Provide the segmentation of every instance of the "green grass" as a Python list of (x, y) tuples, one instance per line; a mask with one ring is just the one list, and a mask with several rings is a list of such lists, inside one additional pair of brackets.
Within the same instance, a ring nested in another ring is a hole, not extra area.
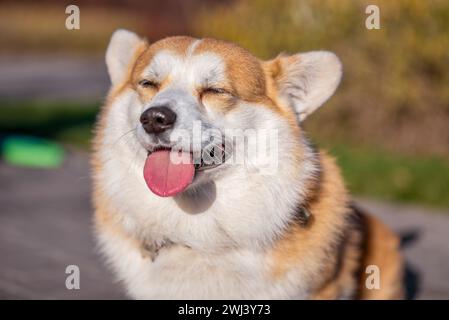
[(436, 157), (400, 155), (370, 147), (352, 147), (345, 145), (329, 145), (328, 149), (336, 158), (342, 170), (347, 185), (354, 194), (372, 197), (387, 200), (412, 203), (419, 203), (431, 206), (449, 208), (449, 164), (446, 160)]
[(88, 145), (91, 135), (92, 126), (96, 118), (100, 103), (77, 103), (55, 102), (41, 102), (37, 101), (14, 103), (9, 101), (0, 103), (0, 133), (5, 134), (19, 134), (34, 135), (57, 140), (61, 142), (84, 147)]
[[(392, 153), (369, 145), (361, 147), (338, 143), (327, 140), (318, 143), (336, 157), (349, 188), (353, 194), (388, 200), (422, 204), (437, 207), (449, 208), (449, 162), (441, 158), (424, 156), (415, 156)], [(50, 103), (38, 102), (9, 103), (3, 101), (0, 108), (0, 135), (25, 134), (49, 138), (61, 143), (87, 148), (92, 134), (92, 128), (100, 103), (74, 103), (54, 102)]]

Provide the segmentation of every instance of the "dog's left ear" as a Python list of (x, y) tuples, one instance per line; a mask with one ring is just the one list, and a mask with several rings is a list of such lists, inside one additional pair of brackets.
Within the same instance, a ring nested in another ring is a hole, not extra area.
[(132, 63), (135, 56), (139, 49), (146, 45), (146, 41), (142, 39), (134, 33), (130, 31), (122, 29), (119, 29), (114, 32), (112, 36), (106, 52), (106, 64), (112, 85), (117, 85), (126, 78), (128, 70)]
[(271, 79), (275, 88), (275, 93), (278, 99), (292, 107), (297, 114), (299, 121), (303, 121), (308, 115), (312, 113), (326, 101), (335, 91), (340, 81), (342, 73), (342, 66), (340, 61), (337, 56), (333, 53), (325, 51), (315, 51), (311, 52), (296, 54), (291, 56), (281, 55), (273, 60), (265, 62), (268, 75)]

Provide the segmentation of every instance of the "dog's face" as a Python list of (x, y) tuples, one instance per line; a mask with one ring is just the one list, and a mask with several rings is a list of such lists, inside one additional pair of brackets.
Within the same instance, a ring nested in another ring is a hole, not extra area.
[[(114, 33), (107, 51), (106, 60), (112, 84), (111, 99), (121, 103), (111, 103), (110, 118), (104, 125), (109, 128), (104, 132), (116, 138), (104, 137), (112, 141), (131, 131), (134, 142), (127, 139), (125, 146), (142, 159), (145, 180), (152, 191), (160, 196), (172, 196), (181, 192), (189, 186), (219, 178), (237, 166), (257, 167), (257, 161), (238, 162), (239, 154), (246, 160), (252, 157), (248, 150), (257, 150), (267, 143), (266, 136), (263, 140), (258, 133), (263, 131), (265, 135), (274, 134), (276, 147), (271, 146), (270, 152), (276, 152), (277, 166), (297, 165), (305, 147), (300, 142), (301, 130), (299, 123), (331, 96), (339, 83), (341, 75), (341, 66), (337, 57), (330, 52), (313, 52), (288, 56), (281, 56), (269, 61), (261, 61), (245, 50), (231, 43), (210, 39), (197, 39), (186, 37), (167, 38), (150, 45), (131, 32), (120, 30)], [(249, 131), (260, 139), (248, 139)]]

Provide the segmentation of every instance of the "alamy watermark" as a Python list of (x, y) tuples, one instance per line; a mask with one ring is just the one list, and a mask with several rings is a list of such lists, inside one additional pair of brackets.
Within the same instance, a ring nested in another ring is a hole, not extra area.
[(69, 275), (66, 278), (65, 285), (68, 290), (79, 290), (80, 288), (80, 270), (78, 266), (76, 265), (68, 265), (66, 268), (65, 273)]
[(79, 30), (80, 28), (80, 10), (78, 6), (76, 5), (69, 5), (68, 7), (67, 5), (65, 12), (68, 16), (66, 19), (65, 23), (66, 29), (71, 30)]
[[(229, 165), (243, 165), (249, 170), (254, 169), (265, 174), (276, 174), (279, 164), (279, 130), (275, 128), (273, 129), (227, 129), (221, 130), (213, 128), (202, 129), (201, 121), (195, 121), (191, 130), (183, 129), (176, 129), (172, 131), (169, 138), (171, 151), (170, 155), (170, 159), (173, 164), (187, 163), (193, 161), (193, 164), (199, 168), (221, 165), (225, 163)], [(189, 153), (193, 156), (185, 155)]]
[(369, 15), (368, 16), (365, 21), (365, 26), (368, 30), (379, 29), (381, 28), (380, 23), (380, 10), (378, 6), (376, 5), (368, 5), (365, 9), (365, 13)]
[(376, 265), (368, 265), (365, 270), (365, 272), (368, 276), (366, 278), (365, 283), (365, 287), (369, 290), (379, 290), (380, 288), (380, 268)]

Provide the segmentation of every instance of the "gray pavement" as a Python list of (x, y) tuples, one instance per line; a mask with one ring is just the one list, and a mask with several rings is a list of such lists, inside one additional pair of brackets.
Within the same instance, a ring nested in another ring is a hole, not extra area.
[[(96, 250), (92, 235), (91, 224), (92, 213), (89, 196), (90, 192), (87, 157), (76, 154), (68, 158), (63, 167), (57, 170), (19, 168), (0, 163), (0, 244), (0, 299), (114, 299), (124, 298), (124, 294), (120, 285), (114, 283), (112, 276), (102, 263)], [(67, 290), (65, 286), (65, 268), (73, 264), (80, 267), (80, 290)]]
[(79, 101), (98, 101), (104, 97), (110, 85), (106, 67), (103, 56), (65, 55), (60, 54), (56, 55), (52, 54), (14, 55), (0, 55), (0, 100), (56, 100), (62, 100), (69, 99)]
[(402, 248), (407, 264), (406, 272), (408, 289), (410, 297), (425, 299), (449, 299), (449, 211), (438, 210), (434, 210), (411, 205), (401, 205), (385, 203), (377, 201), (362, 199), (358, 199), (358, 204), (379, 217), (401, 236), (402, 240)]
[[(13, 167), (0, 161), (0, 298), (17, 299), (116, 299), (125, 298), (122, 287), (113, 281), (113, 276), (105, 267), (96, 251), (91, 230), (90, 184), (87, 155), (82, 153), (70, 153), (62, 168), (55, 170), (36, 169)], [(400, 234), (404, 242), (403, 250), (407, 260), (407, 280), (410, 297), (421, 299), (449, 299), (449, 212), (441, 212), (417, 207), (382, 203), (359, 198), (358, 203), (363, 207), (375, 213)], [(65, 286), (65, 267), (72, 264), (79, 265), (81, 273), (81, 290), (67, 290)]]

